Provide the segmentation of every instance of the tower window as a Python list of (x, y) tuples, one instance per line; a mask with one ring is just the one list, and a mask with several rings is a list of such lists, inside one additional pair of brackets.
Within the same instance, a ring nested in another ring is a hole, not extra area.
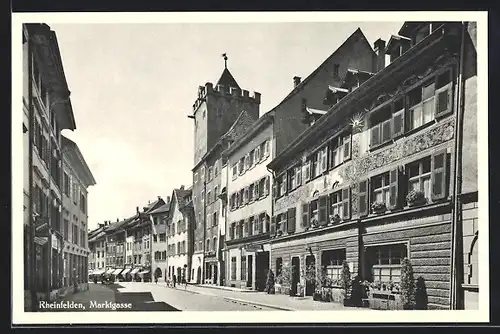
[(336, 77), (340, 76), (339, 75), (339, 66), (341, 65), (337, 64), (334, 64), (333, 72), (333, 76)]

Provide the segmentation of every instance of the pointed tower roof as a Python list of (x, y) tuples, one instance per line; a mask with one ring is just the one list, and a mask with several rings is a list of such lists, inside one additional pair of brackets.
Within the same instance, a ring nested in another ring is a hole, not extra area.
[(222, 74), (217, 83), (217, 85), (224, 85), (224, 87), (232, 87), (236, 88), (241, 89), (234, 78), (230, 72), (226, 67), (222, 73)]

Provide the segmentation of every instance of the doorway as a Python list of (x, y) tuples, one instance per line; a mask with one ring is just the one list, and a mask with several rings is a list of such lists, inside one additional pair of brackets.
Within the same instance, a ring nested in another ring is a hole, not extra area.
[(218, 275), (218, 268), (217, 264), (214, 264), (213, 269), (213, 284), (216, 285), (217, 285)]
[(198, 267), (197, 272), (196, 279), (196, 283), (199, 284), (200, 284), (201, 280), (201, 274), (202, 276), (201, 267)]
[(311, 296), (313, 295), (315, 290), (316, 276), (316, 263), (314, 255), (308, 255), (306, 258), (306, 271), (308, 271), (308, 273), (306, 273), (306, 277), (310, 278), (306, 280), (306, 296)]
[(253, 276), (252, 267), (253, 259), (253, 255), (248, 255), (247, 262), (247, 287), (252, 287)]
[(298, 284), (300, 280), (300, 258), (298, 257), (293, 257), (292, 260), (292, 277), (291, 292), (293, 296), (297, 295), (297, 290)]
[(267, 251), (263, 251), (265, 252), (260, 252), (256, 253), (256, 270), (255, 274), (256, 288), (257, 291), (264, 291), (266, 286), (267, 274), (269, 270), (269, 252)]

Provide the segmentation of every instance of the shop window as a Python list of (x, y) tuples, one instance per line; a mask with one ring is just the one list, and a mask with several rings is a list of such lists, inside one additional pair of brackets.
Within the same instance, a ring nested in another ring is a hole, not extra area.
[(346, 259), (346, 248), (342, 249), (322, 251), (321, 264), (324, 271), (326, 275), (326, 278), (330, 280), (332, 285), (339, 285), (340, 281), (342, 277), (342, 267), (343, 263)]
[(407, 257), (407, 244), (390, 244), (392, 245), (370, 246), (366, 248), (366, 260), (369, 267), (368, 273), (371, 274), (368, 278), (369, 281), (378, 282), (384, 282), (386, 283), (391, 281), (396, 283), (400, 283), (401, 269), (401, 263), (404, 258)]

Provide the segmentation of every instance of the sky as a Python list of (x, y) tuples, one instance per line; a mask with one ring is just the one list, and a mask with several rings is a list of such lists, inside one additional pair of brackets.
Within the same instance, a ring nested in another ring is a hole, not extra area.
[(197, 87), (208, 82), (216, 83), (224, 68), (222, 53), (227, 53), (229, 69), (242, 89), (260, 92), (262, 96), (260, 109), (262, 114), (276, 106), (293, 89), (293, 76), (306, 77), (332, 53), (359, 27), (372, 45), (379, 37), (387, 41), (391, 34), (396, 34), (404, 22), (333, 22), (329, 23), (251, 23), (91, 24), (50, 24), (57, 36), (65, 74), (71, 93), (71, 99), (77, 127), (75, 131), (64, 130), (63, 134), (77, 143), (96, 181), (96, 185), (88, 188), (88, 227), (92, 229), (105, 220), (123, 219), (134, 215), (137, 206), (142, 207), (159, 196), (165, 198), (182, 185), (189, 187), (192, 182), (194, 123), (187, 116), (192, 113), (192, 107), (197, 95)]

